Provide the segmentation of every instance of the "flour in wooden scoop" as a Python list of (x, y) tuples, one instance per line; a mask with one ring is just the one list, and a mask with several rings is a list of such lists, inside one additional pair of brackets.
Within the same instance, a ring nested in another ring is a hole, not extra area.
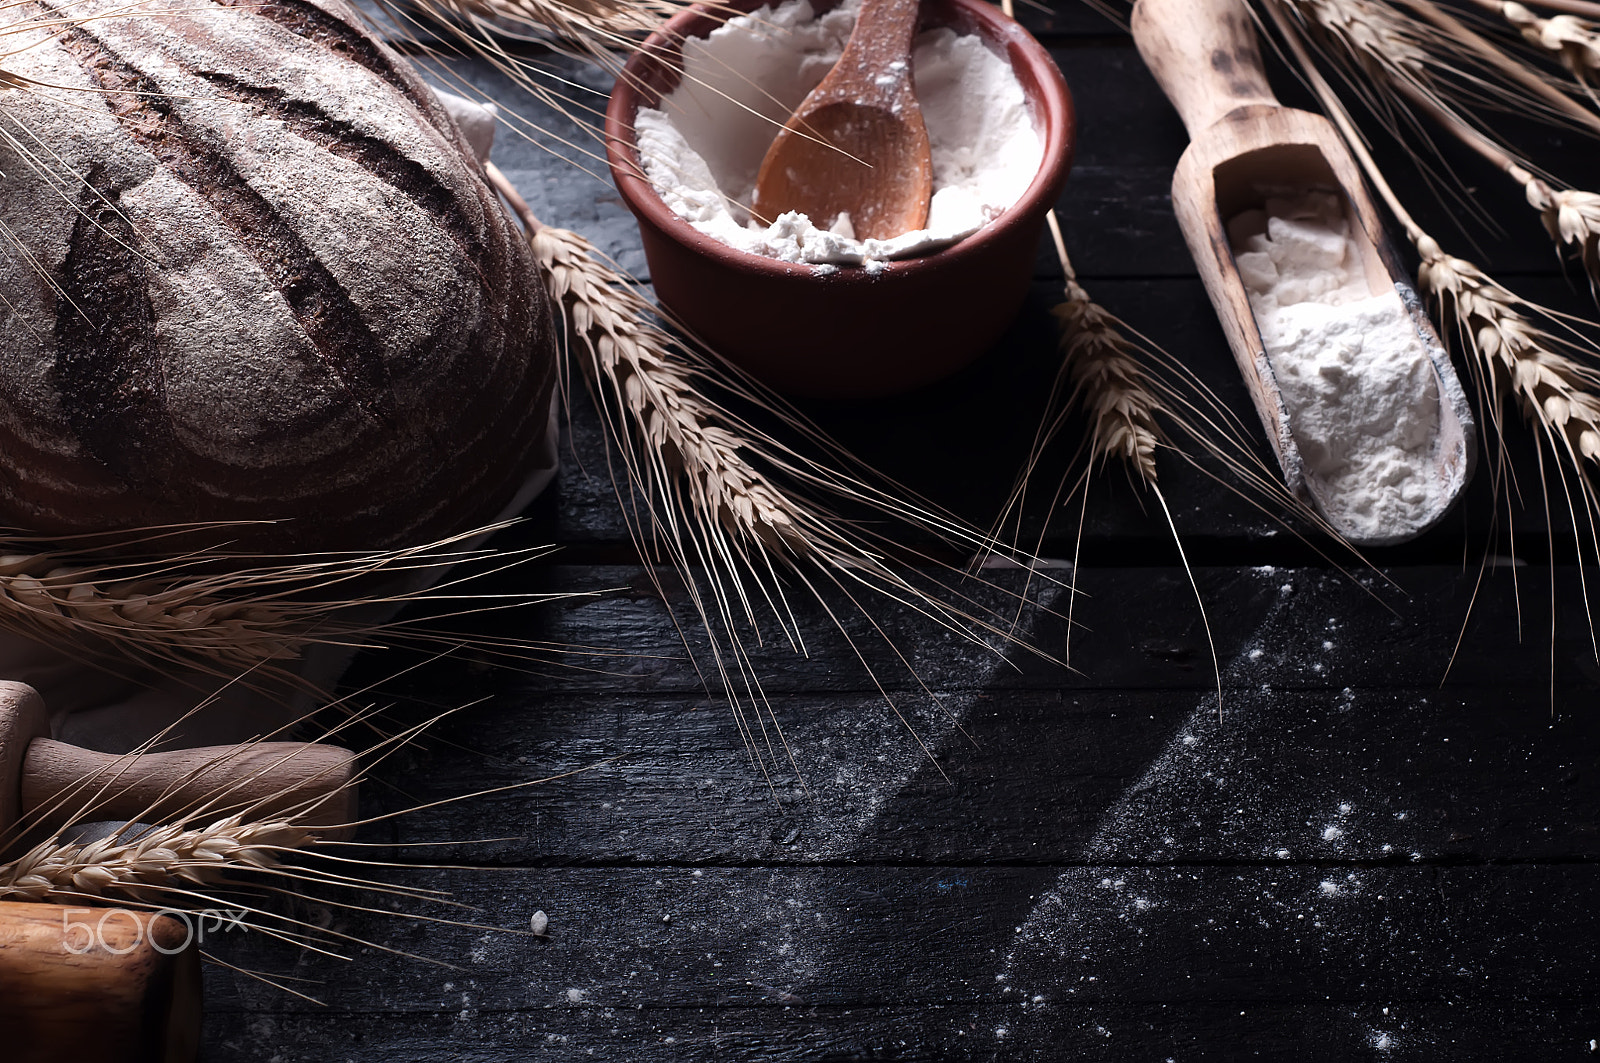
[(913, 75), (932, 150), (934, 189), (926, 227), (888, 239), (855, 240), (847, 215), (819, 221), (793, 211), (766, 227), (749, 210), (760, 165), (777, 131), (838, 59), (853, 28), (860, 0), (848, 0), (818, 16), (807, 0), (792, 0), (732, 19), (706, 37), (683, 42), (684, 81), (654, 109), (641, 108), (635, 120), (638, 153), (647, 177), (669, 207), (695, 228), (739, 250), (796, 263), (873, 266), (887, 260), (927, 253), (973, 233), (1018, 201), (1042, 165), (1044, 146), (1020, 82), (1006, 59), (990, 50), (980, 38), (937, 28), (918, 37), (913, 56)]
[(1266, 353), (1284, 400), (1295, 442), (1310, 474), (1323, 484), (1320, 501), (1328, 518), (1356, 540), (1378, 539), (1418, 530), (1436, 511), (1442, 484), (1434, 469), (1440, 410), (1436, 373), (1404, 303), (1394, 290), (1371, 292), (1358, 246), (1351, 241), (1341, 197), (1333, 192), (1311, 191), (1267, 200), (1264, 210), (1249, 210), (1228, 221), (1229, 236)]

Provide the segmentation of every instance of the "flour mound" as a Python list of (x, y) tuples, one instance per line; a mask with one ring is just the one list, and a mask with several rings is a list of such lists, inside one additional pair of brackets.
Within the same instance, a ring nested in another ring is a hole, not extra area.
[(1281, 390), (1296, 443), (1309, 471), (1325, 488), (1322, 500), (1327, 516), (1357, 538), (1375, 538), (1387, 531), (1420, 527), (1437, 506), (1439, 487), (1433, 472), (1433, 447), (1439, 424), (1438, 382), (1424, 345), (1400, 296), (1394, 291), (1370, 291), (1358, 248), (1351, 240), (1341, 197), (1331, 192), (1312, 191), (1299, 196), (1268, 199), (1265, 210), (1248, 211), (1229, 221), (1230, 239), (1271, 367)]

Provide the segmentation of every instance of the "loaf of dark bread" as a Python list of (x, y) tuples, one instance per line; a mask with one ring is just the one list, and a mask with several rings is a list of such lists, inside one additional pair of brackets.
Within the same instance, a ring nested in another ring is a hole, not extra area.
[(0, 147), (0, 223), (10, 235), (0, 252), (0, 310), (7, 350), (0, 357), (0, 524), (48, 536), (211, 521), (277, 521), (217, 536), (244, 548), (290, 552), (420, 543), (494, 518), (525, 477), (525, 459), (542, 440), (557, 369), (550, 306), (526, 245), (496, 202), (454, 123), (405, 61), (366, 32), (341, 0), (189, 0), (167, 16), (95, 15), (128, 9), (117, 0), (42, 0), (0, 13), (39, 24), (10, 34), (4, 69), (58, 88), (0, 94), (5, 141)]

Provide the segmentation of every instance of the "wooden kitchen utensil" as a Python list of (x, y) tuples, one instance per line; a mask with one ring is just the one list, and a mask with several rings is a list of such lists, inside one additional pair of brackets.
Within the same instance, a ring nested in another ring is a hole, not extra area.
[(840, 213), (848, 213), (856, 238), (888, 238), (925, 227), (932, 190), (932, 169), (929, 139), (913, 86), (911, 53), (919, 0), (863, 0), (852, 35), (835, 66), (793, 113), (768, 150), (759, 171), (751, 212), (769, 223), (786, 211), (804, 212), (819, 229), (831, 227)]
[(357, 808), (354, 755), (348, 750), (322, 743), (266, 742), (121, 756), (87, 750), (49, 739), (49, 716), (40, 695), (26, 684), (0, 681), (0, 850), (16, 841), (11, 828), (24, 819), (29, 833), (58, 826), (80, 812), (92, 811), (93, 818), (164, 822), (203, 806), (218, 817), (239, 812), (259, 820), (291, 810), (305, 826), (329, 828), (322, 835), (336, 840), (349, 837)]
[(1360, 249), (1370, 291), (1398, 290), (1435, 370), (1439, 402), (1438, 435), (1432, 472), (1440, 481), (1433, 510), (1412, 526), (1358, 536), (1329, 518), (1332, 527), (1359, 544), (1380, 545), (1413, 537), (1446, 513), (1469, 478), (1476, 453), (1472, 413), (1448, 356), (1390, 244), (1357, 167), (1332, 124), (1318, 115), (1281, 106), (1266, 79), (1249, 13), (1241, 0), (1138, 0), (1132, 18), (1133, 37), (1143, 58), (1182, 118), (1192, 140), (1173, 174), (1174, 211), (1291, 490), (1313, 501), (1326, 517), (1338, 509), (1327, 504), (1330, 488), (1304, 466), (1230, 244), (1224, 222), (1245, 210), (1262, 206), (1267, 188), (1336, 188), (1342, 192), (1350, 225), (1350, 238)]
[(172, 916), (126, 909), (70, 907), (66, 905), (0, 902), (0, 1056), (10, 1063), (61, 1063), (68, 1060), (106, 1063), (186, 1063), (197, 1056), (201, 1018), (201, 977), (193, 925)]

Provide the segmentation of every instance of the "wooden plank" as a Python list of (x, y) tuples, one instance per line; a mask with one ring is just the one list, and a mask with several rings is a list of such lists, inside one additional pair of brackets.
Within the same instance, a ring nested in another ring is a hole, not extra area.
[[(402, 819), (394, 836), (438, 843), (484, 836), (482, 820), (518, 824), (515, 841), (449, 848), (451, 860), (504, 864), (579, 861), (1057, 861), (1103, 850), (1125, 860), (1346, 858), (1376, 861), (1579, 858), (1594, 852), (1600, 780), (1583, 761), (1600, 737), (1600, 718), (1588, 711), (1600, 682), (1579, 610), (1569, 601), (1557, 644), (1557, 686), (1548, 686), (1549, 650), (1539, 637), (1515, 643), (1513, 587), (1503, 577), (1483, 589), (1451, 680), (1439, 686), (1473, 587), (1454, 569), (1397, 570), (1392, 577), (1416, 597), (1390, 613), (1360, 585), (1329, 572), (1262, 569), (1199, 571), (1224, 663), (1224, 713), (1218, 718), (1204, 633), (1180, 570), (1085, 570), (1075, 673), (1024, 658), (1017, 669), (904, 610), (883, 612), (927, 689), (886, 652), (874, 658), (887, 701), (815, 614), (805, 615), (813, 658), (774, 649), (751, 654), (768, 696), (760, 711), (743, 697), (744, 734), (729, 706), (703, 689), (656, 600), (633, 591), (552, 609), (530, 635), (558, 642), (611, 643), (636, 658), (585, 655), (534, 676), (446, 664), (406, 675), (396, 692), (432, 710), (491, 697), (493, 701), (443, 724), (422, 749), (403, 752), (383, 775), (399, 792), (368, 788), (376, 810), (388, 811), (609, 762), (587, 775)], [(1052, 651), (1064, 637), (1061, 617), (1032, 614), (1022, 629)], [(641, 583), (636, 571), (572, 571), (565, 586)], [(360, 681), (397, 665), (375, 655)], [(746, 733), (767, 766), (750, 762)]]
[[(1344, 866), (1135, 868), (1090, 865), (1078, 867), (569, 868), (520, 869), (513, 884), (489, 871), (412, 873), (406, 879), (477, 907), (474, 927), (408, 921), (388, 913), (336, 918), (334, 926), (449, 966), (380, 959), (353, 962), (398, 965), (396, 985), (369, 988), (361, 979), (329, 978), (318, 998), (330, 1011), (456, 1012), (465, 992), (481, 1008), (537, 1008), (570, 1001), (565, 990), (577, 986), (587, 1007), (756, 1007), (773, 1000), (768, 986), (801, 996), (808, 1004), (835, 1008), (1029, 1001), (1280, 1002), (1335, 1000), (1586, 1001), (1600, 961), (1588, 946), (1600, 925), (1594, 902), (1600, 870), (1592, 866), (1488, 868), (1377, 868)], [(230, 962), (291, 959), (302, 977), (328, 976), (347, 965), (244, 930), (219, 942)], [(209, 1003), (216, 1012), (266, 1003), (277, 1012), (316, 1011), (260, 984), (222, 980)], [(550, 915), (548, 943), (521, 933), (535, 908)]]
[[(1197, 568), (1195, 572), (1228, 689), (1428, 689), (1442, 684), (1448, 692), (1518, 688), (1531, 703), (1548, 705), (1552, 676), (1564, 716), (1600, 682), (1576, 568), (1556, 569), (1558, 624), (1552, 647), (1548, 630), (1550, 569), (1491, 570), (1478, 585), (1476, 569), (1444, 565), (1355, 572), (1270, 566)], [(870, 621), (835, 592), (825, 609), (803, 591), (791, 588), (789, 606), (810, 656), (791, 647), (768, 617), (760, 638), (742, 628), (749, 659), (768, 694), (864, 694), (945, 691), (1170, 689), (1206, 694), (1215, 684), (1208, 641), (1188, 578), (1180, 567), (1083, 567), (1077, 575), (1071, 646), (1066, 637), (1067, 587), (1042, 585), (1015, 571), (984, 572), (988, 588), (971, 579), (954, 590), (1008, 625), (1051, 659), (1010, 648), (999, 634), (979, 632), (977, 641), (950, 630), (912, 608), (886, 599), (871, 599)], [(453, 624), (456, 638), (522, 638), (577, 649), (553, 657), (536, 675), (479, 673), (465, 682), (454, 668), (435, 669), (429, 682), (407, 673), (406, 685), (527, 696), (573, 697), (582, 692), (641, 697), (709, 694), (703, 669), (711, 667), (709, 645), (681, 589), (668, 589), (681, 633), (642, 568), (553, 566), (499, 579), (501, 592), (554, 595), (559, 600)], [(377, 682), (414, 661), (389, 652), (366, 657), (351, 683)], [(1025, 588), (1035, 604), (1018, 612), (1017, 595)], [(1071, 653), (1072, 672), (1060, 665)]]
[(811, 1060), (867, 1060), (928, 1061), (1059, 1059), (1117, 1063), (1130, 1059), (1234, 1060), (1250, 1059), (1337, 1063), (1401, 1052), (1446, 1056), (1453, 1061), (1497, 1063), (1507, 1059), (1592, 1059), (1596, 1009), (1585, 1004), (1519, 1003), (1470, 1008), (1447, 1001), (1378, 1004), (1357, 1002), (1263, 1005), (1075, 1004), (1028, 1012), (1020, 1007), (953, 1005), (839, 1010), (789, 1006), (718, 1009), (714, 1014), (672, 1008), (535, 1013), (474, 1010), (434, 1015), (257, 1015), (244, 1027), (230, 1016), (214, 1017), (207, 1027), (209, 1049), (218, 1060), (255, 1060), (264, 1043), (318, 1046), (319, 1056), (279, 1053), (284, 1059), (381, 1059), (395, 1063), (430, 1063), (445, 1058), (473, 1063), (501, 1063), (513, 1052), (550, 1062), (596, 1058), (764, 1063)]
[(427, 1050), (538, 1051), (562, 1058), (621, 1043), (662, 1058), (706, 1059), (725, 1048), (777, 1046), (790, 1031), (811, 1030), (784, 1058), (821, 1059), (841, 1043), (880, 1041), (914, 1012), (927, 1017), (902, 1035), (927, 1058), (977, 1043), (983, 1053), (1034, 1055), (1054, 1045), (1109, 1038), (1118, 1052), (1166, 1042), (1221, 1056), (1240, 1040), (1283, 1053), (1309, 1031), (1349, 1050), (1388, 1037), (1393, 1048), (1500, 1042), (1511, 1034), (1571, 1052), (1583, 1047), (1600, 1016), (1594, 1001), (1597, 868), (1590, 866), (1493, 868), (1237, 867), (1085, 868), (568, 868), (518, 872), (515, 883), (463, 872), (411, 876), (479, 907), (481, 923), (516, 930), (537, 907), (551, 916), (548, 943), (489, 930), (334, 916), (336, 926), (453, 964), (454, 970), (358, 952), (352, 964), (290, 952), (258, 935), (234, 935), (218, 945), (227, 962), (314, 979), (326, 1011), (218, 971), (208, 979), (208, 1039), (237, 1053), (253, 1048), (252, 1030), (266, 1029), (275, 1043), (309, 1045), (334, 1028), (333, 1051), (386, 1059)]
[[(784, 725), (792, 760), (779, 749), (770, 777), (750, 764), (727, 710), (682, 697), (544, 699), (471, 713), (423, 750), (401, 753), (380, 786), (369, 786), (368, 815), (592, 767), (571, 778), (403, 816), (375, 837), (443, 845), (441, 860), (496, 865), (602, 862), (1060, 861), (1084, 856), (1155, 864), (1199, 859), (1279, 862), (1303, 859), (1409, 861), (1592, 859), (1600, 832), (1600, 780), (1587, 766), (1600, 726), (1588, 712), (1550, 722), (1538, 691), (1522, 700), (1443, 692), (1228, 692), (1228, 713), (1218, 722), (1214, 699), (1169, 693), (1017, 693), (945, 698), (954, 721), (906, 709), (916, 736), (887, 708), (866, 698), (782, 697), (771, 708)], [(504, 835), (508, 839), (480, 846), (467, 841)]]

